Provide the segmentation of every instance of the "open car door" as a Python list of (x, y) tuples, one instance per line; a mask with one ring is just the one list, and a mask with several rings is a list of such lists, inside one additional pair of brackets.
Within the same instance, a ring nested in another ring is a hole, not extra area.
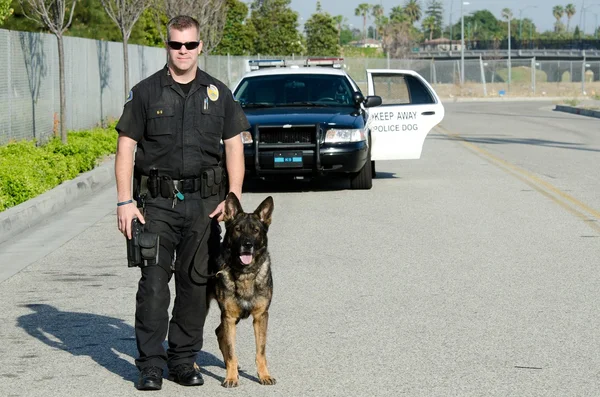
[(379, 69), (367, 69), (368, 95), (376, 95), (382, 97), (382, 105), (368, 109), (368, 127), (371, 132), (371, 160), (377, 160), (419, 159), (426, 136), (444, 118), (444, 108), (438, 96), (426, 80), (416, 72), (409, 70)]

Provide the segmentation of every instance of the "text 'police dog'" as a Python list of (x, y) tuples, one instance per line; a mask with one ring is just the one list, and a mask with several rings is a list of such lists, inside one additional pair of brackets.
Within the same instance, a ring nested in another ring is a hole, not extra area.
[(273, 210), (273, 199), (269, 196), (261, 203), (253, 213), (244, 213), (237, 197), (233, 193), (229, 193), (226, 199), (224, 219), (226, 228), (218, 271), (214, 284), (214, 294), (221, 310), (221, 322), (216, 331), (219, 345), (226, 367), (226, 378), (222, 385), (229, 388), (238, 386), (238, 361), (235, 351), (236, 325), (241, 319), (245, 319), (252, 315), (256, 346), (256, 365), (260, 383), (264, 385), (272, 385), (277, 382), (269, 374), (265, 353), (268, 319), (268, 313), (273, 291), (273, 285), (269, 254), (267, 248), (267, 233)]

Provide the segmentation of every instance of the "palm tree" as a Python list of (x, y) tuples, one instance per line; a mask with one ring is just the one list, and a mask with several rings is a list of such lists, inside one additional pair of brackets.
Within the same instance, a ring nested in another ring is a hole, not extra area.
[(380, 5), (373, 5), (372, 8), (372, 15), (374, 18), (376, 27), (375, 32), (378, 32), (382, 23), (382, 19), (384, 12), (384, 8)]
[(424, 31), (429, 31), (430, 41), (433, 40), (433, 34), (437, 26), (437, 22), (434, 16), (428, 16), (423, 20), (422, 25)]
[(570, 21), (573, 16), (576, 12), (576, 8), (574, 4), (570, 3), (571, 4), (567, 4), (564, 10), (564, 11), (566, 14), (568, 19), (567, 26), (567, 34), (569, 31)]
[(558, 5), (552, 8), (553, 15), (556, 19), (555, 28), (555, 32), (557, 32), (559, 31), (560, 21), (564, 14), (564, 9), (562, 6)]
[(367, 18), (371, 9), (372, 9), (372, 5), (367, 3), (362, 3), (358, 5), (358, 6), (355, 10), (355, 16), (362, 16), (363, 18), (363, 35), (366, 42), (366, 30)]
[(333, 18), (336, 24), (338, 32), (338, 41), (341, 45), (341, 35), (342, 25), (345, 19), (343, 15), (336, 15), (338, 16), (334, 16)]
[(420, 20), (422, 15), (422, 12), (421, 7), (418, 0), (407, 0), (404, 7), (404, 11), (410, 20), (411, 24)]

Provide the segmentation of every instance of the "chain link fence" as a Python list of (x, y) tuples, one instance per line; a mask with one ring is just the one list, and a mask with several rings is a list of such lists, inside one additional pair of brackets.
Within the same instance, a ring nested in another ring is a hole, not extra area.
[[(46, 141), (59, 131), (58, 125), (60, 106), (58, 53), (56, 36), (48, 34), (0, 30), (0, 53), (9, 55), (3, 63), (4, 71), (0, 79), (0, 106), (4, 110), (0, 116), (0, 145), (14, 140), (35, 139), (40, 142)], [(65, 61), (66, 119), (68, 131), (90, 128), (108, 119), (119, 117), (125, 99), (124, 94), (123, 48), (121, 43), (100, 41), (70, 37), (64, 37)], [(129, 45), (129, 71), (132, 84), (155, 72), (165, 64), (165, 49)]]
[[(600, 94), (600, 61), (543, 61), (534, 59), (512, 59), (511, 64), (511, 84), (508, 83), (509, 62), (505, 59), (464, 60), (464, 83), (460, 84), (461, 64), (459, 60), (430, 60), (375, 58), (344, 58), (344, 68), (362, 90), (366, 91), (366, 69), (414, 69), (431, 83), (441, 98), (499, 96), (558, 96), (575, 97), (584, 93), (592, 96)], [(0, 145), (13, 140), (32, 139), (44, 142), (58, 132), (59, 108), (59, 80), (57, 44), (55, 35), (0, 30), (0, 54), (7, 54), (4, 76), (0, 76), (0, 105), (4, 110), (0, 115)], [(67, 130), (86, 129), (120, 116), (124, 102), (123, 43), (109, 42), (70, 37), (64, 37)], [(226, 56), (199, 56), (200, 67), (232, 88), (250, 70), (248, 60), (266, 58), (259, 56), (248, 57)], [(130, 80), (132, 86), (166, 65), (166, 54), (163, 48), (128, 45)], [(299, 59), (293, 57), (267, 57), (271, 59)]]

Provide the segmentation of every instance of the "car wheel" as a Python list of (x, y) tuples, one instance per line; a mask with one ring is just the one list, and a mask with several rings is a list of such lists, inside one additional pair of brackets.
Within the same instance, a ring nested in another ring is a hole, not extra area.
[(370, 151), (368, 157), (363, 167), (360, 171), (350, 176), (350, 182), (351, 188), (356, 190), (360, 189), (363, 190), (367, 190), (372, 188), (372, 163), (370, 159)]
[(371, 161), (372, 178), (374, 179), (376, 178), (376, 174), (375, 161)]

